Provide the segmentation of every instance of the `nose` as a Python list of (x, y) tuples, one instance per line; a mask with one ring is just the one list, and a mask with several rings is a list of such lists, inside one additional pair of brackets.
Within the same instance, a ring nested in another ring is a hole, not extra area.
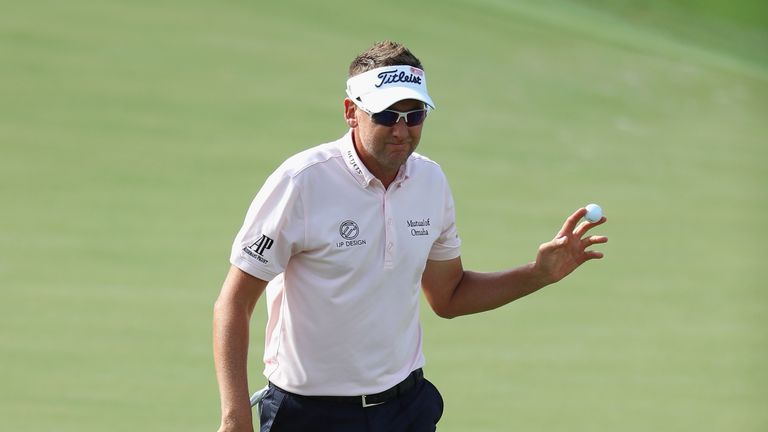
[(400, 118), (394, 126), (392, 126), (392, 135), (399, 138), (406, 137), (409, 135), (408, 127), (404, 118)]

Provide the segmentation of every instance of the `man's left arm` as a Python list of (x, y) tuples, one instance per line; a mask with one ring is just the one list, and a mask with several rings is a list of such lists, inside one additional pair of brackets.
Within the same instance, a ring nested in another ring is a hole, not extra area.
[(591, 229), (605, 222), (605, 218), (593, 223), (589, 222), (578, 223), (587, 211), (582, 207), (569, 217), (553, 240), (540, 245), (535, 261), (506, 271), (486, 273), (464, 270), (460, 258), (443, 261), (428, 260), (422, 278), (422, 286), (427, 300), (434, 311), (441, 317), (449, 318), (492, 310), (525, 296), (562, 279), (588, 260), (603, 258), (603, 253), (586, 249), (593, 245), (607, 242), (607, 237), (586, 235)]

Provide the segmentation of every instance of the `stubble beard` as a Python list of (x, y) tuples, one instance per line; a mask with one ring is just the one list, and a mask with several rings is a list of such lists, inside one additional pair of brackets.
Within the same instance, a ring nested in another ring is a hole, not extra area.
[[(407, 160), (414, 151), (415, 147), (412, 141), (408, 143), (400, 144), (396, 144), (396, 152), (392, 148), (393, 144), (386, 144), (378, 149), (379, 150), (375, 153), (376, 159), (380, 166), (389, 172), (393, 172), (396, 173)], [(403, 146), (403, 149), (398, 147)]]

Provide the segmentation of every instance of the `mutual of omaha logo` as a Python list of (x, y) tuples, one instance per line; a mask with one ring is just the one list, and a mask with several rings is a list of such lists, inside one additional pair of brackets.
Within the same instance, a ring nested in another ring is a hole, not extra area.
[(359, 228), (355, 221), (349, 220), (345, 220), (347, 221), (342, 222), (339, 229), (339, 232), (342, 237), (347, 240), (354, 240), (359, 234)]
[(274, 243), (273, 239), (270, 238), (263, 234), (258, 240), (249, 246), (243, 248), (243, 251), (264, 264), (267, 264), (269, 261), (263, 257), (264, 252), (272, 247)]
[(427, 219), (415, 220), (409, 219), (406, 221), (407, 225), (410, 229), (411, 236), (429, 236), (430, 218), (425, 218)]

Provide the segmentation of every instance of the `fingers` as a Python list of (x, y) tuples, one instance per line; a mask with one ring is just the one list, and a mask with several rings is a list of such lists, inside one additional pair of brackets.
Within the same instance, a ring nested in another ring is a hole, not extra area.
[(607, 237), (603, 236), (588, 236), (590, 237), (586, 237), (581, 240), (581, 244), (583, 248), (586, 248), (591, 246), (597, 244), (607, 243), (608, 239)]
[(584, 217), (587, 212), (585, 208), (580, 208), (566, 219), (561, 229), (555, 237), (555, 239), (572, 234), (581, 237), (593, 228), (606, 222), (608, 218), (602, 217), (598, 222), (593, 222), (585, 221), (580, 224), (578, 222)]
[(558, 233), (556, 237), (557, 238), (573, 233), (579, 221), (587, 212), (585, 208), (581, 208), (567, 218), (564, 224), (561, 229)]
[(591, 222), (585, 221), (580, 224), (573, 232), (573, 234), (579, 237), (583, 237), (588, 231), (597, 226), (601, 225), (607, 221), (607, 217), (603, 217), (596, 222)]
[[(603, 244), (608, 242), (608, 237), (604, 236), (591, 236), (583, 238), (580, 242), (583, 250), (593, 245), (598, 244)], [(560, 247), (566, 244), (569, 240), (569, 236), (562, 236), (540, 245), (540, 249), (552, 249)]]
[(586, 261), (594, 259), (601, 259), (605, 256), (602, 252), (596, 251), (585, 251), (585, 255), (584, 256)]
[(608, 238), (604, 236), (589, 236), (581, 240), (581, 245), (583, 252), (583, 258), (582, 258), (584, 262), (595, 259), (601, 259), (605, 256), (602, 252), (591, 250), (586, 250), (586, 248), (596, 244), (602, 244), (608, 242)]

